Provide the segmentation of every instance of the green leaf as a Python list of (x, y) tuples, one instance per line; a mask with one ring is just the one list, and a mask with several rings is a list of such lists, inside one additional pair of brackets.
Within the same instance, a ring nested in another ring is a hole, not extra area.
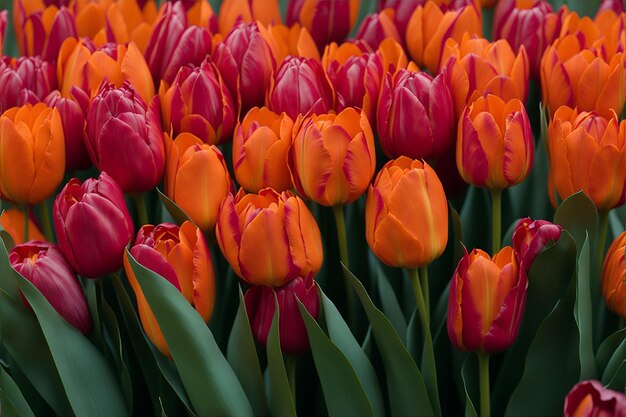
[(0, 411), (3, 417), (34, 417), (35, 415), (17, 385), (6, 371), (0, 366)]
[(567, 198), (559, 207), (556, 212), (554, 219), (554, 223), (558, 224), (565, 228), (572, 236), (575, 240), (579, 251), (583, 246), (588, 233), (590, 241), (595, 241), (598, 224), (598, 215), (597, 210), (593, 202), (581, 191)]
[(473, 402), (477, 399), (479, 395), (476, 381), (478, 377), (478, 365), (475, 354), (468, 354), (466, 358), (463, 362), (461, 374), (464, 388), (465, 400), (465, 417), (479, 417)]
[(611, 358), (616, 352), (626, 337), (626, 328), (622, 328), (611, 335), (605, 339), (602, 343), (599, 348), (596, 356), (596, 360), (597, 368), (602, 376)]
[(243, 389), (225, 358), (219, 349), (210, 331), (200, 316), (179, 291), (164, 278), (139, 264), (127, 250), (127, 254), (130, 264), (163, 334), (180, 374), (182, 381), (197, 414), (202, 416), (215, 415), (252, 415), (252, 409)]
[(380, 416), (384, 415), (384, 406), (379, 383), (375, 370), (364, 351), (363, 351), (336, 307), (318, 286), (319, 295), (329, 337), (336, 347), (340, 349), (350, 363), (357, 375), (363, 387), (366, 392), (375, 415)]
[(611, 379), (606, 386), (607, 388), (621, 392), (626, 391), (626, 359), (624, 359), (619, 365), (614, 375)]
[(597, 378), (597, 372), (593, 347), (592, 310), (590, 279), (590, 264), (589, 241), (587, 236), (580, 251), (578, 263), (577, 278), (577, 287), (576, 300), (574, 310), (576, 322), (580, 333), (579, 342), (579, 350), (581, 370), (580, 380), (594, 379)]
[(390, 401), (391, 413), (398, 416), (421, 415), (435, 415), (427, 393), (425, 384), (421, 373), (390, 322), (380, 310), (374, 306), (364, 287), (360, 282), (344, 265), (344, 270), (361, 301), (372, 327), (372, 331), (382, 358), (385, 368)]
[(395, 293), (378, 260), (372, 252), (368, 250), (368, 257), (372, 276), (374, 276), (376, 280), (381, 302), (381, 309), (393, 325), (404, 344), (406, 344), (406, 337), (407, 323)]
[(252, 405), (255, 415), (267, 415), (267, 406), (265, 396), (263, 377), (247, 313), (243, 294), (239, 285), (239, 306), (228, 341), (227, 352), (227, 358), (233, 370), (239, 379)]
[(162, 203), (174, 220), (176, 224), (181, 225), (188, 220), (194, 223), (189, 216), (172, 200), (159, 189), (157, 188), (158, 195)]
[(454, 232), (453, 235), (455, 240), (454, 243), (454, 265), (456, 265), (464, 255), (463, 236), (463, 229), (461, 219), (458, 213), (449, 200), (448, 202), (449, 211)]
[(316, 368), (319, 376), (329, 416), (344, 416), (348, 415), (369, 416), (373, 417), (374, 413), (363, 387), (350, 363), (343, 354), (324, 333), (318, 324), (302, 304), (298, 301), (300, 311), (306, 327)]
[(602, 375), (602, 383), (606, 385), (614, 378), (618, 371), (618, 369), (622, 364), (623, 361), (626, 357), (626, 339), (623, 339), (619, 345), (609, 359)]

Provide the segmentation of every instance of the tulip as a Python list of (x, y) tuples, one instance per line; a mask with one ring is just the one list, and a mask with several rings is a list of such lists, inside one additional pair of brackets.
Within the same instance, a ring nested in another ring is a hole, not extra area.
[(213, 52), (212, 57), (230, 90), (234, 97), (240, 96), (242, 112), (246, 112), (253, 107), (263, 105), (269, 82), (276, 65), (270, 46), (261, 34), (258, 28), (258, 23), (240, 23), (231, 30), (222, 43), (218, 44)]
[(452, 92), (456, 114), (460, 116), (465, 106), (471, 105), (477, 98), (490, 94), (498, 95), (504, 102), (513, 99), (518, 99), (525, 103), (527, 96), (530, 70), (528, 58), (524, 46), (520, 47), (520, 52), (516, 55), (507, 41), (499, 40), (491, 43), (485, 39), (479, 38), (470, 38), (466, 33), (460, 44), (450, 39), (446, 44), (442, 57), (448, 79), (448, 84)]
[(548, 145), (550, 166), (548, 184), (551, 201), (556, 206), (555, 191), (562, 200), (581, 190), (593, 201), (599, 211), (605, 211), (623, 205), (625, 196), (626, 168), (626, 123), (619, 124), (616, 114), (607, 119), (595, 112), (582, 112), (563, 106), (556, 111), (548, 129)]
[(86, 147), (92, 161), (98, 169), (111, 175), (121, 187), (124, 192), (135, 193), (149, 191), (160, 182), (164, 167), (164, 147), (162, 133), (155, 102), (147, 108), (143, 100), (136, 92), (132, 86), (126, 83), (120, 88), (115, 88), (111, 83), (103, 83), (98, 93), (89, 106), (86, 127), (87, 136)]
[(626, 247), (626, 232), (622, 232), (613, 242), (607, 251), (602, 270), (602, 294), (607, 305), (610, 310), (621, 317), (626, 318), (626, 265), (624, 256)]
[(457, 158), (457, 166), (461, 175), (465, 181), (478, 187), (483, 187), (493, 190), (500, 190), (520, 183), (527, 177), (532, 167), (534, 158), (534, 140), (527, 115), (523, 103), (516, 99), (505, 102), (499, 97), (491, 94), (485, 97), (480, 97), (471, 106), (466, 107), (459, 122), (456, 152)]
[(116, 271), (121, 267), (123, 253), (133, 234), (134, 228), (120, 186), (106, 172), (102, 172), (98, 179), (88, 179), (82, 183), (76, 178), (71, 179), (56, 197), (53, 206), (53, 215), (54, 227), (60, 249), (78, 274), (88, 278), (96, 278)]
[(41, 241), (45, 241), (46, 239), (35, 222), (31, 213), (28, 213), (28, 233), (25, 239), (24, 233), (25, 213), (16, 207), (14, 207), (9, 209), (3, 210), (0, 216), (0, 227), (9, 234), (14, 244), (20, 244), (32, 240)]
[(500, 352), (511, 346), (517, 336), (525, 305), (528, 282), (525, 270), (519, 267), (514, 251), (510, 246), (506, 246), (492, 258), (482, 250), (476, 248), (470, 253), (466, 253), (457, 266), (451, 281), (448, 305), (447, 326), (449, 338), (456, 349), (463, 351), (477, 351), (490, 354)]
[(390, 9), (385, 9), (379, 12), (367, 15), (363, 20), (355, 36), (356, 39), (363, 40), (371, 49), (377, 49), (381, 42), (387, 38), (391, 38), (400, 43), (402, 43), (402, 37), (398, 31), (393, 21), (394, 12)]
[(265, 26), (272, 24), (281, 24), (281, 18), (278, 0), (225, 0), (220, 3), (218, 22), (219, 31), (222, 35), (226, 35), (237, 23), (242, 22), (248, 23), (258, 21)]
[(35, 105), (27, 104), (21, 107), (14, 107), (4, 112), (0, 117), (0, 197), (15, 204), (29, 205), (38, 204), (52, 195), (62, 180), (65, 168), (65, 152), (64, 137), (61, 119), (57, 110), (50, 108), (44, 104), (40, 103)]
[(243, 188), (255, 194), (264, 188), (271, 188), (279, 192), (285, 191), (293, 187), (287, 162), (287, 154), (292, 142), (293, 121), (284, 113), (279, 115), (266, 108), (266, 107), (251, 109), (241, 122), (236, 126), (233, 142), (233, 164), (236, 180)]
[[(377, 109), (377, 128), (381, 146), (386, 155), (393, 158), (403, 155), (411, 158), (432, 160), (438, 158), (444, 154), (453, 146), (455, 138), (455, 118), (452, 97), (444, 74), (440, 74), (433, 78), (424, 72), (417, 72), (401, 69), (393, 76), (387, 73), (382, 84)], [(408, 119), (414, 122), (407, 123)]]
[(596, 17), (600, 14), (606, 11), (611, 11), (616, 14), (624, 13), (624, 5), (622, 0), (602, 0), (597, 12)]
[[(69, 324), (84, 334), (90, 334), (92, 326), (91, 316), (81, 287), (73, 270), (57, 246), (52, 244), (39, 241), (31, 241), (18, 245), (9, 251), (9, 260), (12, 267), (37, 288), (50, 304)], [(28, 308), (28, 302), (23, 299)]]
[(365, 212), (366, 222), (366, 239), (374, 254), (386, 264), (390, 266), (410, 268), (417, 268), (427, 265), (442, 254), (447, 244), (448, 232), (448, 215), (447, 200), (440, 181), (434, 171), (427, 163), (402, 156), (385, 164), (368, 190)]
[(206, 27), (211, 34), (218, 34), (218, 18), (208, 0), (192, 0), (188, 1), (184, 0), (180, 1), (186, 6), (188, 23), (190, 26), (194, 26)]
[[(189, 221), (185, 221), (180, 227), (170, 223), (165, 223), (155, 226), (150, 224), (142, 226), (138, 233), (134, 243), (129, 251), (131, 256), (141, 265), (163, 277), (179, 291), (194, 308), (206, 323), (210, 319), (213, 312), (215, 295), (215, 279), (211, 254), (202, 232)], [(128, 259), (128, 255), (124, 252), (124, 269), (135, 294), (141, 323), (148, 337), (161, 353), (171, 358), (170, 351), (156, 319), (147, 301)]]
[(559, 240), (562, 231), (562, 227), (545, 220), (532, 220), (528, 217), (519, 220), (515, 227), (512, 238), (514, 251), (517, 253), (518, 259), (528, 273), (537, 256), (545, 249), (549, 242), (555, 242)]
[(215, 146), (204, 143), (197, 137), (189, 133), (182, 133), (175, 138), (170, 139), (169, 135), (165, 134), (166, 152), (166, 168), (164, 182), (166, 195), (176, 203), (193, 221), (204, 233), (212, 234), (218, 216), (218, 212), (222, 201), (233, 188), (229, 173), (221, 151)]
[(574, 386), (566, 396), (564, 404), (564, 417), (626, 417), (626, 398), (623, 393), (604, 388), (600, 381), (594, 380), (590, 380), (580, 382)]
[(216, 237), (221, 250), (236, 274), (250, 285), (263, 285), (271, 287), (280, 287), (297, 276), (305, 276), (309, 273), (317, 273), (322, 265), (323, 255), (320, 231), (311, 212), (300, 198), (287, 191), (280, 193), (269, 188), (261, 190), (258, 194), (245, 194), (241, 189), (236, 196), (230, 195), (223, 201), (216, 226)]
[(352, 203), (365, 192), (375, 172), (376, 157), (373, 134), (366, 115), (348, 107), (338, 114), (315, 115), (297, 122), (294, 131), (294, 139), (288, 157), (289, 165), (294, 184), (298, 192), (324, 206), (333, 206)]
[(299, 309), (298, 301), (302, 303), (311, 316), (317, 320), (319, 313), (319, 301), (316, 283), (311, 273), (302, 278), (298, 276), (280, 287), (274, 288), (259, 285), (253, 286), (246, 291), (245, 302), (252, 332), (258, 343), (265, 346), (275, 313), (275, 304), (277, 300), (279, 312), (279, 324), (280, 346), (283, 353), (296, 355), (304, 353), (309, 349), (309, 342), (306, 328)]
[(393, 20), (400, 35), (403, 39), (404, 37), (409, 20), (417, 7), (421, 5), (422, 7), (426, 2), (426, 0), (379, 0), (379, 10), (383, 10), (389, 8), (394, 10)]
[(269, 25), (266, 29), (259, 25), (259, 30), (261, 34), (265, 39), (272, 50), (273, 55), (277, 62), (281, 62), (288, 56), (293, 56), (307, 58), (312, 58), (319, 61), (320, 57), (316, 44), (307, 29), (296, 23), (290, 27), (282, 25)]
[[(156, 3), (152, 0), (144, 2), (143, 6), (140, 1), (133, 0), (120, 0), (110, 4), (106, 11), (106, 21), (105, 28), (107, 41), (120, 45), (124, 45), (128, 43), (134, 43), (142, 54), (146, 51), (153, 25), (157, 17)], [(90, 22), (86, 19), (82, 19), (80, 12), (77, 16), (77, 23), (79, 30), (79, 37), (81, 30), (81, 23), (84, 22), (88, 25)]]
[(326, 113), (333, 107), (334, 99), (334, 91), (321, 65), (318, 61), (309, 58), (287, 57), (279, 66), (270, 82), (270, 85), (266, 99), (266, 105), (273, 111), (280, 114), (284, 112), (290, 117), (295, 120), (299, 114), (305, 115)]
[(184, 132), (192, 133), (206, 143), (215, 145), (227, 142), (231, 139), (237, 116), (237, 110), (230, 93), (216, 66), (208, 59), (199, 67), (184, 66), (180, 69), (170, 87), (162, 81), (159, 91), (163, 126), (166, 131), (172, 129), (175, 135)]
[(4, 56), (0, 58), (0, 111), (3, 112), (12, 107), (21, 106), (28, 103), (35, 104), (43, 100), (50, 92), (56, 88), (56, 82), (54, 66), (38, 57), (21, 57), (16, 59)]
[(460, 41), (465, 32), (471, 35), (482, 35), (482, 29), (480, 5), (477, 0), (455, 0), (447, 6), (443, 2), (440, 6), (434, 1), (428, 1), (422, 6), (418, 6), (411, 16), (406, 29), (406, 45), (412, 57), (418, 65), (427, 67), (432, 73), (437, 73), (440, 67), (445, 61), (440, 58), (447, 39)]
[(3, 53), (3, 47), (4, 41), (6, 37), (6, 30), (8, 18), (8, 10), (1, 10), (0, 13), (0, 55), (4, 54)]

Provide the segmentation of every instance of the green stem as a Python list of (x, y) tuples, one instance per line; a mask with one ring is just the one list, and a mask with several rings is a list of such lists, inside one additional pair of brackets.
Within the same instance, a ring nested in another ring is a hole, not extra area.
[(489, 369), (489, 354), (481, 352), (477, 352), (479, 364), (479, 375), (480, 397), (480, 417), (490, 417), (490, 392)]
[(426, 306), (420, 281), (420, 276), (419, 271), (416, 267), (415, 269), (409, 269), (409, 275), (411, 279), (411, 283), (413, 288), (414, 296), (416, 301), (417, 309), (423, 331), (428, 328), (430, 328), (429, 323), (429, 319), (426, 310)]
[(29, 207), (30, 206), (26, 205), (23, 207), (24, 213), (24, 219), (23, 238), (23, 242), (27, 242), (29, 239), (28, 240), (29, 228)]
[(47, 240), (52, 243), (55, 243), (49, 210), (46, 201), (43, 201), (39, 206), (40, 213), (43, 224), (44, 229), (44, 233)]
[(430, 313), (429, 288), (429, 284), (428, 265), (423, 267), (419, 268), (419, 273), (422, 290), (425, 304), (425, 310), (427, 321), (430, 324)]
[[(341, 262), (349, 269), (349, 254), (346, 234), (345, 219), (343, 209), (344, 209), (343, 205), (334, 205), (333, 210), (335, 221)], [(352, 324), (354, 323), (353, 316), (354, 295), (350, 283), (344, 272), (344, 283), (346, 296), (347, 308), (349, 318), (348, 322)]]
[(286, 371), (290, 387), (292, 397), (294, 406), (295, 409), (296, 405), (296, 372), (298, 357), (297, 355), (286, 355), (286, 362), (285, 360)]
[(596, 270), (599, 277), (601, 277), (603, 261), (604, 261), (604, 254), (605, 244), (608, 232), (609, 218), (609, 210), (604, 210), (599, 212), (599, 232), (596, 250)]
[(137, 210), (140, 224), (139, 227), (144, 225), (149, 224), (146, 206), (145, 202), (144, 193), (135, 193), (137, 194), (132, 194), (133, 202), (134, 200)]
[(493, 189), (495, 190), (491, 190), (492, 202), (492, 255), (494, 255), (500, 250), (501, 244), (501, 210), (502, 190), (497, 190)]

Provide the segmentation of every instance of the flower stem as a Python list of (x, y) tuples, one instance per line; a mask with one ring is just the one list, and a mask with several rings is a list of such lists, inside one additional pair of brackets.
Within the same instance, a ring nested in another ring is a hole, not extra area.
[(290, 387), (294, 408), (296, 407), (296, 372), (298, 357), (297, 355), (286, 355), (286, 360), (285, 362), (287, 375)]
[(136, 193), (131, 195), (132, 197), (137, 209), (140, 224), (139, 227), (144, 225), (149, 224), (146, 206), (145, 202), (144, 193)]
[(596, 250), (596, 271), (599, 277), (601, 277), (603, 261), (604, 261), (604, 254), (605, 244), (608, 232), (609, 218), (609, 210), (604, 210), (599, 212), (599, 232)]
[(45, 237), (49, 242), (54, 243), (54, 236), (51, 221), (49, 210), (46, 201), (43, 201), (39, 206), (40, 211), (41, 219), (43, 223)]
[(479, 375), (480, 397), (480, 417), (490, 417), (490, 392), (489, 369), (489, 354), (482, 352), (477, 352), (479, 364)]
[(427, 322), (430, 323), (430, 315), (429, 286), (428, 265), (423, 267), (419, 268), (419, 272), (421, 287), (424, 299), (425, 307), (425, 311)]
[[(340, 256), (341, 261), (349, 270), (349, 254), (346, 233), (344, 211), (343, 213), (344, 205), (334, 205), (333, 210), (337, 230), (337, 234)], [(353, 315), (354, 295), (350, 283), (344, 273), (344, 281), (348, 314), (349, 318), (348, 323), (354, 324)]]
[(29, 230), (29, 207), (30, 206), (26, 205), (23, 207), (24, 215), (24, 219), (23, 238), (23, 242), (27, 242), (29, 239), (28, 240)]
[(501, 210), (502, 190), (496, 189), (491, 190), (492, 202), (492, 255), (494, 255), (500, 250), (501, 242)]

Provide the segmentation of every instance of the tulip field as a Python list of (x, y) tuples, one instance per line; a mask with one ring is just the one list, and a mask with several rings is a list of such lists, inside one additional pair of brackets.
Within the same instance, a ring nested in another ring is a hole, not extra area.
[(626, 1), (615, 0), (0, 0), (0, 416), (460, 416), (505, 416), (626, 417)]

